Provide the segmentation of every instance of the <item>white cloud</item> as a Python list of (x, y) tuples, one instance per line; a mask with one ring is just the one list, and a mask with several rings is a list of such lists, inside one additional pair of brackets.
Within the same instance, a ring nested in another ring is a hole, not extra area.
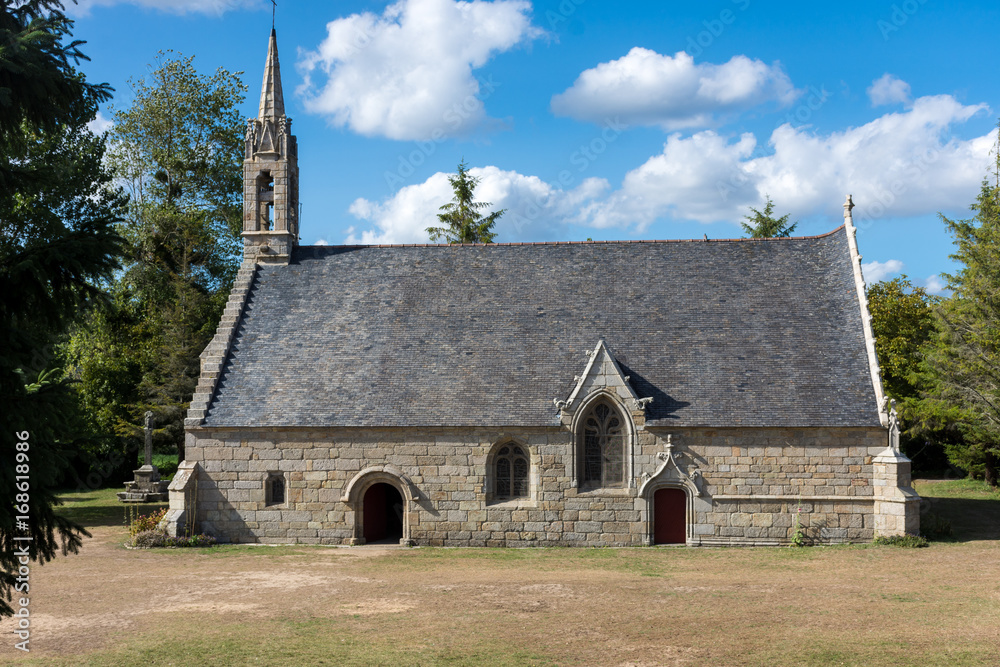
[(544, 34), (531, 24), (531, 3), (525, 0), (508, 0), (457, 2), (450, 0), (401, 0), (378, 15), (367, 12), (328, 22), (326, 38), (315, 51), (303, 53), (298, 66), (306, 79), (298, 92), (304, 96), (307, 110), (327, 116), (336, 127), (346, 126), (359, 134), (403, 140), (420, 140), (465, 134), (489, 121), (482, 101), (498, 83), (477, 80), (472, 71), (484, 66), (491, 57)]
[(779, 64), (769, 65), (739, 54), (721, 65), (707, 63), (696, 65), (690, 55), (682, 51), (672, 56), (660, 54), (648, 49), (636, 47), (620, 59), (603, 63), (580, 74), (572, 87), (552, 98), (551, 105), (554, 114), (595, 122), (618, 116), (627, 124), (658, 125), (669, 130), (707, 126), (715, 123), (717, 115), (749, 108), (772, 100), (787, 105), (799, 95)]
[(870, 100), (873, 107), (882, 105), (901, 104), (908, 104), (910, 101), (910, 85), (904, 81), (885, 72), (882, 77), (874, 81), (867, 91)]
[(108, 6), (127, 4), (174, 14), (183, 14), (191, 12), (208, 14), (221, 15), (230, 10), (249, 9), (257, 9), (264, 6), (264, 0), (78, 0), (77, 5), (70, 2), (66, 3), (67, 13), (75, 17), (87, 16), (94, 7)]
[(944, 294), (948, 289), (945, 283), (939, 275), (935, 274), (928, 277), (925, 282), (925, 289), (929, 294), (938, 295)]
[(863, 225), (867, 220), (891, 216), (924, 215), (938, 211), (964, 209), (978, 189), (994, 139), (991, 134), (966, 141), (951, 137), (952, 127), (987, 109), (986, 105), (963, 106), (949, 95), (918, 98), (906, 112), (886, 114), (862, 126), (824, 135), (786, 124), (774, 129), (768, 144), (772, 153), (761, 157), (754, 136), (746, 133), (734, 142), (710, 130), (685, 138), (677, 134), (669, 137), (662, 152), (627, 174), (620, 189), (583, 209), (580, 222), (594, 226), (634, 228), (640, 232), (653, 221), (664, 216), (706, 222), (741, 220), (750, 205), (762, 204), (766, 193), (772, 197), (780, 214), (790, 213), (793, 220), (818, 213), (838, 217), (845, 194), (854, 193), (855, 220)]
[(112, 120), (104, 116), (102, 112), (98, 111), (95, 118), (87, 124), (87, 127), (92, 133), (100, 135), (112, 128), (114, 124)]
[(867, 283), (870, 284), (881, 281), (890, 276), (898, 274), (902, 271), (903, 263), (899, 260), (891, 259), (885, 262), (874, 261), (862, 264), (863, 275)]
[[(493, 166), (469, 169), (469, 174), (481, 180), (474, 194), (477, 201), (490, 202), (490, 210), (506, 209), (495, 227), (498, 242), (552, 239), (561, 237), (561, 228), (575, 216), (582, 205), (605, 192), (609, 184), (601, 179), (587, 179), (572, 191), (557, 188), (534, 176), (526, 176), (513, 171), (505, 171)], [(449, 174), (438, 172), (422, 183), (403, 187), (392, 197), (382, 202), (374, 202), (362, 198), (355, 201), (349, 209), (353, 216), (371, 225), (370, 229), (360, 230), (353, 227), (348, 230), (347, 244), (410, 243), (428, 243), (427, 227), (440, 225), (437, 215), (441, 205), (452, 200), (453, 190), (448, 180)]]
[(322, 238), (318, 238), (313, 244), (315, 246), (325, 246), (329, 245), (328, 241)]

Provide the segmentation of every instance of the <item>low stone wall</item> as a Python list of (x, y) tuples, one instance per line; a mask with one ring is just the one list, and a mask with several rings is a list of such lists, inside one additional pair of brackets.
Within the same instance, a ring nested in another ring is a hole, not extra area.
[[(806, 539), (816, 543), (870, 541), (877, 527), (874, 459), (885, 449), (885, 430), (873, 429), (650, 429), (637, 432), (630, 447), (635, 475), (632, 487), (581, 491), (574, 485), (574, 436), (563, 427), (541, 429), (383, 429), (216, 430), (189, 428), (186, 461), (199, 464), (198, 529), (230, 542), (350, 544), (361, 541), (360, 500), (369, 480), (397, 480), (406, 504), (404, 538), (421, 545), (486, 546), (602, 545), (635, 546), (651, 544), (653, 532), (652, 491), (664, 485), (686, 489), (688, 545), (773, 545), (789, 543), (800, 525)], [(487, 479), (490, 451), (506, 440), (518, 442), (529, 452), (531, 462), (529, 498), (494, 503)], [(275, 471), (284, 474), (287, 494), (283, 503), (268, 505), (264, 480)]]

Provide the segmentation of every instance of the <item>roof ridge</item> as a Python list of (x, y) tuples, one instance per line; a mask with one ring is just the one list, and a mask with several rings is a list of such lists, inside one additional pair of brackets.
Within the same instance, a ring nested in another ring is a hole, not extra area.
[(641, 240), (568, 241), (514, 242), (492, 243), (463, 243), (459, 244), (437, 243), (389, 244), (345, 244), (339, 245), (333, 244), (313, 246), (298, 246), (302, 248), (392, 248), (463, 247), (551, 246), (562, 245), (617, 245), (640, 244), (697, 243), (779, 242), (799, 240), (813, 240), (825, 238), (833, 235), (845, 228), (843, 224), (828, 232), (818, 235), (786, 237), (751, 238), (709, 239), (663, 239)]

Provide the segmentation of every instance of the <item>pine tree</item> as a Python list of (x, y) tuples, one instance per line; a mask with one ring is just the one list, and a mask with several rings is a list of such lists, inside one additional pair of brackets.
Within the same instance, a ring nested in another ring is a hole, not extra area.
[(61, 545), (63, 552), (78, 550), (86, 530), (54, 513), (55, 490), (82, 435), (75, 397), (58, 366), (57, 345), (73, 321), (102, 298), (102, 289), (117, 268), (122, 243), (114, 228), (124, 209), (125, 197), (114, 188), (104, 165), (104, 140), (91, 134), (85, 125), (96, 116), (97, 105), (111, 96), (107, 85), (90, 85), (69, 63), (82, 58), (77, 42), (66, 43), (72, 24), (62, 13), (62, 3), (50, 0), (2, 0), (0, 11), (0, 285), (0, 457), (0, 615), (11, 615), (10, 598), (18, 563), (14, 537), (29, 535), (29, 558), (42, 563), (53, 558)]
[(770, 197), (766, 194), (766, 205), (762, 211), (750, 206), (753, 215), (743, 216), (751, 224), (741, 223), (744, 231), (750, 238), (764, 238), (789, 237), (796, 227), (798, 222), (788, 225), (788, 214), (778, 218), (773, 217), (773, 208), (774, 204)]
[(944, 274), (952, 296), (942, 302), (937, 311), (939, 335), (929, 349), (928, 360), (940, 387), (940, 396), (959, 410), (964, 441), (949, 451), (953, 461), (973, 473), (981, 473), (989, 484), (997, 487), (1000, 470), (1000, 129), (991, 172), (982, 183), (979, 195), (970, 207), (975, 216), (961, 221), (940, 217), (952, 235), (957, 249), (951, 257), (963, 266), (956, 274)]
[(454, 200), (440, 207), (443, 212), (437, 215), (443, 226), (427, 228), (431, 241), (443, 238), (450, 244), (471, 243), (492, 243), (496, 235), (492, 230), (496, 222), (506, 210), (502, 209), (484, 216), (479, 212), (491, 206), (490, 203), (474, 201), (474, 191), (481, 180), (468, 174), (466, 162), (459, 163), (456, 176), (449, 177), (449, 181), (454, 191)]

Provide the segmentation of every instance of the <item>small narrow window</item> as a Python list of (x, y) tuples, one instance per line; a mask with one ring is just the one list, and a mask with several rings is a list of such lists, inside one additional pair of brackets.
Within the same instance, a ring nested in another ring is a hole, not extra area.
[(272, 473), (267, 477), (265, 493), (267, 505), (277, 505), (285, 503), (285, 483), (283, 475), (279, 473)]
[(497, 453), (494, 464), (495, 478), (495, 498), (500, 499), (508, 499), (528, 496), (528, 474), (530, 466), (528, 456), (520, 446), (514, 445), (505, 445)]

